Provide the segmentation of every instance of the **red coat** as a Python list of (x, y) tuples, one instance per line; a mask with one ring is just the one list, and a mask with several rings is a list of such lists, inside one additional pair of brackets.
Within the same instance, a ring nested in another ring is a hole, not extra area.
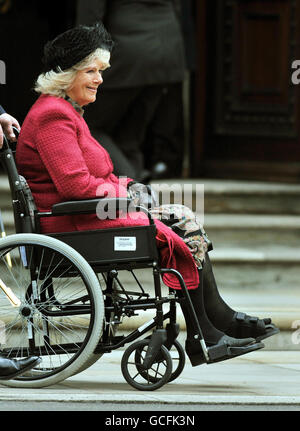
[[(131, 179), (121, 180), (113, 174), (113, 165), (108, 153), (91, 135), (88, 126), (83, 118), (67, 100), (53, 96), (41, 95), (30, 110), (24, 121), (18, 141), (16, 157), (19, 173), (27, 179), (39, 211), (49, 211), (53, 204), (70, 200), (76, 200), (93, 198), (101, 196), (118, 197), (127, 197), (126, 185)], [(181, 239), (169, 228), (159, 221), (155, 221), (157, 228), (157, 243), (160, 250), (162, 267), (173, 268), (179, 270), (184, 278), (188, 288), (197, 288), (199, 280), (194, 260), (188, 248)], [(42, 219), (42, 229), (44, 233), (64, 232), (110, 228), (115, 227), (144, 225), (149, 223), (145, 215), (141, 213), (139, 219), (131, 219), (128, 215), (126, 219), (111, 219), (101, 220), (94, 215), (67, 216)], [(177, 280), (169, 275), (164, 277), (164, 282), (170, 287), (175, 288), (179, 287)]]

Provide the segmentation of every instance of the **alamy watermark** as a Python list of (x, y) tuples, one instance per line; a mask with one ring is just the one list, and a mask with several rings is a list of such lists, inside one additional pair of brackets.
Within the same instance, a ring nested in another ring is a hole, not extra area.
[(6, 66), (4, 61), (2, 60), (0, 60), (0, 84), (6, 84)]
[(295, 320), (294, 322), (293, 320), (291, 327), (292, 329), (296, 329), (291, 336), (293, 345), (294, 344), (300, 344), (300, 320)]
[[(127, 187), (128, 177), (120, 177), (118, 184), (104, 183), (99, 186), (96, 193), (97, 197), (106, 198), (103, 200), (100, 199), (96, 209), (97, 217), (102, 220), (105, 219), (116, 219), (114, 218), (124, 219), (128, 218), (135, 219), (140, 218), (140, 212), (135, 211), (136, 205), (144, 206), (142, 202), (148, 202), (151, 204), (146, 206), (149, 211), (167, 206), (177, 205), (176, 215), (181, 207), (183, 217), (185, 212), (185, 207), (187, 207), (195, 213), (201, 224), (204, 224), (204, 184), (191, 183), (155, 184), (151, 184), (151, 188), (157, 197), (157, 203), (153, 204), (150, 193), (146, 186), (139, 190), (138, 196), (133, 197), (129, 205), (125, 200), (117, 206), (115, 198), (122, 197), (128, 197)], [(169, 216), (172, 217), (172, 211), (170, 211)], [(167, 218), (167, 211), (165, 215)]]
[(291, 76), (291, 80), (294, 85), (298, 85), (300, 82), (300, 60), (294, 60), (292, 63), (292, 69), (295, 69)]

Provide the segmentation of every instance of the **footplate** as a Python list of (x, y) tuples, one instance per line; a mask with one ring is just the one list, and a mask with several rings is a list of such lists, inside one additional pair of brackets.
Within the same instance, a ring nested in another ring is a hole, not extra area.
[(217, 360), (227, 356), (231, 356), (230, 347), (224, 343), (225, 344), (216, 345), (208, 348), (208, 352), (209, 360), (213, 362), (217, 361)]
[(261, 341), (257, 343), (251, 344), (245, 346), (235, 347), (228, 346), (227, 344), (223, 344), (210, 347), (207, 350), (209, 358), (209, 363), (221, 361), (227, 359), (233, 358), (239, 356), (258, 350), (264, 347), (264, 345)]

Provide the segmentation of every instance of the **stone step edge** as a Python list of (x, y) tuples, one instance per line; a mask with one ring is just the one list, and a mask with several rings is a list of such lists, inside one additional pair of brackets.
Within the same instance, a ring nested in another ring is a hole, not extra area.
[(274, 182), (261, 182), (237, 180), (199, 179), (193, 179), (189, 178), (185, 179), (172, 178), (170, 179), (152, 181), (151, 185), (156, 189), (162, 186), (166, 186), (170, 187), (173, 185), (179, 185), (183, 188), (185, 184), (190, 186), (186, 188), (187, 194), (191, 188), (193, 193), (194, 193), (202, 187), (204, 188), (204, 194), (227, 195), (247, 195), (252, 194), (263, 195), (278, 195), (278, 192), (282, 193), (284, 197), (288, 193), (295, 195), (299, 195), (300, 189), (300, 184), (290, 184)]
[(219, 248), (210, 252), (210, 257), (212, 262), (217, 263), (226, 263), (230, 264), (234, 263), (247, 264), (245, 263), (254, 264), (261, 264), (268, 263), (272, 264), (293, 263), (300, 263), (300, 251), (297, 249), (291, 249), (293, 248), (285, 249), (282, 246), (279, 254), (278, 249), (273, 248), (276, 251), (268, 250), (263, 251), (261, 250), (256, 250), (236, 247), (234, 248)]
[(246, 214), (224, 213), (214, 214), (216, 213), (204, 213), (204, 227), (207, 229), (224, 230), (233, 229), (231, 228), (242, 230), (242, 229), (265, 230), (269, 231), (274, 229), (287, 230), (300, 228), (300, 217), (297, 215), (275, 214), (252, 214), (250, 215)]

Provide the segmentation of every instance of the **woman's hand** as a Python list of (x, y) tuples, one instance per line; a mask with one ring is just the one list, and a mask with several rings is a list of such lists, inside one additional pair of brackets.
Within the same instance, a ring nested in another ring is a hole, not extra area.
[(129, 195), (133, 200), (135, 206), (142, 206), (146, 208), (146, 209), (150, 209), (158, 206), (159, 204), (157, 193), (150, 187), (152, 186), (142, 184), (142, 183), (135, 182), (130, 185), (129, 185), (128, 189)]

